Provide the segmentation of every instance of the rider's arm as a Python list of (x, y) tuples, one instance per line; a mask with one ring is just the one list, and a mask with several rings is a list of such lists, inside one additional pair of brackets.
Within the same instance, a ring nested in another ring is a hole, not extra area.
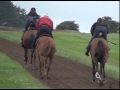
[(51, 20), (51, 24), (52, 24), (51, 26), (53, 31), (53, 23)]
[(40, 17), (36, 24), (36, 28), (38, 31), (39, 25), (41, 19)]
[(109, 31), (110, 28), (107, 24), (107, 33), (108, 35)]
[(96, 23), (95, 22), (92, 26), (90, 31), (93, 37), (93, 35), (94, 31)]
[(36, 13), (36, 19), (39, 19), (40, 17), (41, 16)]

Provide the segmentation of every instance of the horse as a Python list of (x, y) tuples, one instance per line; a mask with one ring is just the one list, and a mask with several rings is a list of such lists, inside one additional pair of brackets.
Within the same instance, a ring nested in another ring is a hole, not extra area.
[(47, 78), (45, 79), (49, 79), (48, 74), (49, 73), (51, 64), (52, 64), (54, 55), (56, 51), (55, 46), (54, 39), (47, 34), (43, 34), (37, 39), (36, 43), (36, 47), (35, 50), (38, 56), (40, 69), (40, 78), (42, 79)]
[[(105, 83), (106, 79), (105, 70), (105, 65), (109, 56), (109, 49), (107, 41), (103, 38), (101, 37), (97, 38), (99, 37), (94, 38), (91, 42), (91, 46), (90, 51), (92, 61), (93, 75), (93, 81), (91, 82), (95, 82), (95, 77), (99, 79), (98, 82), (100, 86), (104, 84), (102, 83)], [(100, 69), (98, 72), (98, 66), (99, 68), (98, 61), (100, 64)]]
[(33, 45), (37, 32), (37, 30), (35, 29), (32, 28), (34, 27), (29, 27), (29, 28), (24, 34), (23, 38), (23, 42), (22, 47), (23, 47), (25, 52), (24, 55), (25, 69), (27, 67), (28, 53), (29, 48), (31, 51), (31, 57), (30, 66), (32, 63), (33, 57), (34, 57), (34, 63), (33, 70), (35, 67), (35, 57), (33, 55), (35, 55), (32, 53), (34, 53), (33, 49)]

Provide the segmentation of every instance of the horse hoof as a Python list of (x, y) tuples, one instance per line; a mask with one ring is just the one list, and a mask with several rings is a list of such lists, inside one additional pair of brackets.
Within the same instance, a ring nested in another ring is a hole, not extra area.
[(92, 82), (96, 82), (94, 81), (92, 80)]

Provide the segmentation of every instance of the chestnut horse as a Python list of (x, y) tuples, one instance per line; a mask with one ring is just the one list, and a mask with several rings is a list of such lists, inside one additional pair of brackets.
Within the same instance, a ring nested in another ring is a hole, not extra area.
[[(95, 38), (91, 41), (91, 45), (90, 52), (92, 61), (93, 75), (93, 82), (95, 82), (95, 77), (98, 78), (99, 78), (99, 85), (103, 85), (103, 81), (104, 83), (106, 81), (105, 68), (105, 63), (106, 63), (109, 56), (109, 49), (108, 44), (106, 40), (104, 38), (100, 37), (101, 38)], [(100, 63), (100, 71), (98, 71), (98, 65), (99, 67), (98, 62)]]
[(44, 34), (38, 38), (36, 42), (36, 49), (35, 50), (38, 55), (39, 60), (40, 72), (40, 77), (41, 79), (45, 78), (48, 79), (48, 74), (50, 70), (50, 67), (52, 63), (54, 55), (56, 51), (55, 52), (56, 48), (55, 50), (55, 44), (53, 38), (46, 34)]
[[(32, 30), (31, 28), (25, 32), (23, 38), (23, 43), (22, 47), (23, 47), (25, 51), (24, 55), (25, 67), (27, 67), (28, 54), (27, 56), (28, 52), (28, 50), (31, 49), (31, 60), (30, 64), (32, 64), (33, 54), (34, 56), (33, 52), (32, 48), (33, 50), (33, 45), (37, 32), (37, 30), (36, 29)], [(35, 61), (34, 62), (34, 66), (33, 69), (35, 66)], [(34, 59), (35, 60), (35, 56)]]

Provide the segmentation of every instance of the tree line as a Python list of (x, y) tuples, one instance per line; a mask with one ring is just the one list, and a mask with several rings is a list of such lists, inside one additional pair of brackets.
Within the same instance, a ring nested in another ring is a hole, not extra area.
[(21, 8), (18, 6), (12, 5), (14, 4), (10, 1), (0, 1), (0, 24), (1, 26), (16, 27), (24, 27), (25, 26), (26, 14), (26, 10)]
[[(11, 2), (13, 1), (0, 1), (0, 26), (15, 27), (24, 28), (26, 20), (26, 11), (25, 9), (20, 7), (21, 6), (16, 6)], [(61, 23), (57, 25), (55, 29), (64, 30), (69, 30), (80, 31), (79, 28), (79, 24), (75, 23), (75, 21), (65, 21), (61, 22)], [(108, 16), (103, 16), (102, 18), (108, 23), (110, 30), (110, 31), (108, 32), (113, 33), (119, 32), (119, 27), (120, 23), (116, 21), (112, 20), (112, 18)]]
[[(112, 20), (112, 18), (108, 16), (103, 16), (102, 19), (108, 24), (109, 28), (109, 33), (119, 33), (120, 32), (119, 27), (120, 29), (120, 23), (116, 21)], [(63, 30), (67, 30), (65, 29), (69, 30), (80, 31), (79, 29), (79, 25), (74, 22), (76, 21), (65, 21), (61, 22), (58, 26), (57, 24), (56, 29)], [(92, 25), (91, 24), (91, 26), (92, 26)]]

